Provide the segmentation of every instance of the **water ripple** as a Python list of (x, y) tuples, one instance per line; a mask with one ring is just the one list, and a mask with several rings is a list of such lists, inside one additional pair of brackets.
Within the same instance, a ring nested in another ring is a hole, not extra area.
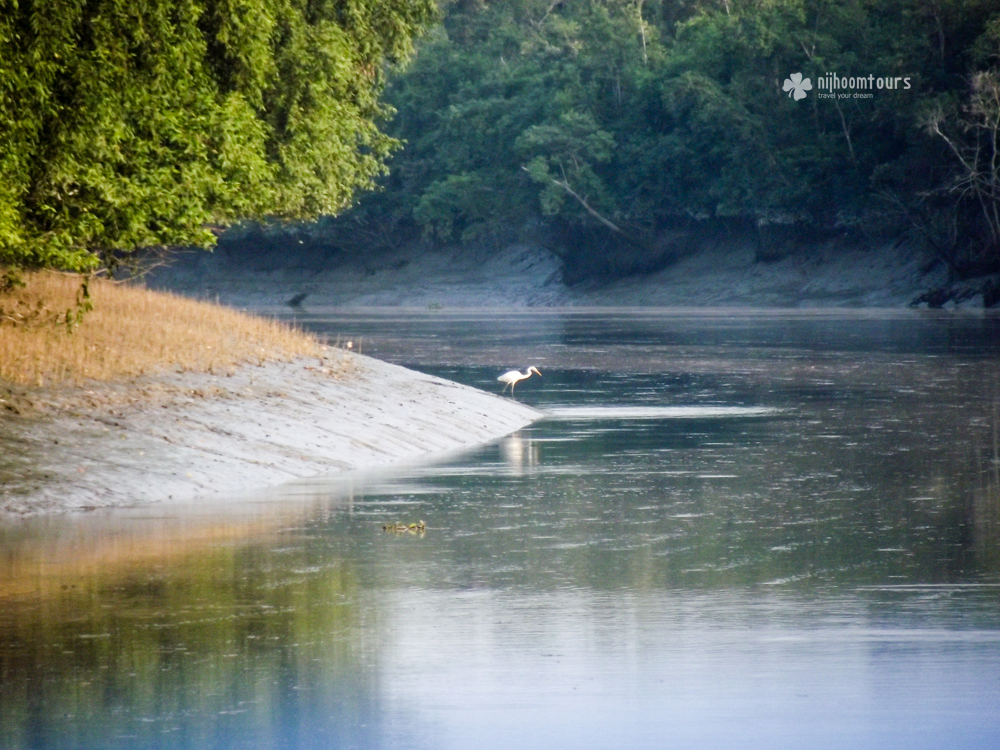
[(673, 419), (738, 418), (772, 416), (780, 412), (778, 408), (764, 407), (711, 406), (575, 406), (550, 408), (544, 412), (546, 419), (563, 421), (606, 420)]

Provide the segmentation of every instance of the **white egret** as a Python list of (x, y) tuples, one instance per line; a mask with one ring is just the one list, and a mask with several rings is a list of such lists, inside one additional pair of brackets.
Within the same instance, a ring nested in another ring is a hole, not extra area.
[(514, 385), (521, 380), (529, 378), (533, 373), (541, 376), (540, 370), (533, 366), (529, 366), (523, 373), (517, 370), (512, 370), (504, 373), (496, 379), (505, 384), (502, 394), (506, 389), (509, 384), (511, 390), (511, 395), (513, 395)]

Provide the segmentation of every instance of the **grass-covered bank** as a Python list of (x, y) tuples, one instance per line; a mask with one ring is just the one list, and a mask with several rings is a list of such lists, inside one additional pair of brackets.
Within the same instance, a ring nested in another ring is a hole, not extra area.
[(226, 372), (240, 365), (321, 354), (322, 346), (316, 339), (271, 320), (241, 313), (220, 305), (97, 278), (87, 284), (88, 299), (83, 297), (80, 276), (47, 272), (27, 275), (25, 285), (0, 296), (0, 385), (19, 387), (80, 385), (87, 381), (116, 381), (165, 371)]

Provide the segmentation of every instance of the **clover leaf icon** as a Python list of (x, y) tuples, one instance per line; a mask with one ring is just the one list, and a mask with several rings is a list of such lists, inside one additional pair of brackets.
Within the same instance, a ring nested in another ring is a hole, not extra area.
[(813, 87), (809, 78), (803, 79), (801, 72), (797, 72), (790, 75), (783, 83), (783, 90), (789, 92), (789, 96), (794, 98), (796, 101), (806, 97), (806, 92), (812, 90)]

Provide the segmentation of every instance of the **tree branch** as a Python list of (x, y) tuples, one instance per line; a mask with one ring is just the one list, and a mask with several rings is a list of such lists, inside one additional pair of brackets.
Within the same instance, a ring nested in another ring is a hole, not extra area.
[[(632, 241), (624, 231), (589, 205), (587, 201), (574, 190), (571, 187), (566, 179), (558, 180), (550, 176), (548, 178), (554, 185), (563, 189), (566, 193), (572, 197), (593, 217), (601, 223), (613, 231)], [(526, 167), (522, 166), (522, 170), (529, 171)]]

